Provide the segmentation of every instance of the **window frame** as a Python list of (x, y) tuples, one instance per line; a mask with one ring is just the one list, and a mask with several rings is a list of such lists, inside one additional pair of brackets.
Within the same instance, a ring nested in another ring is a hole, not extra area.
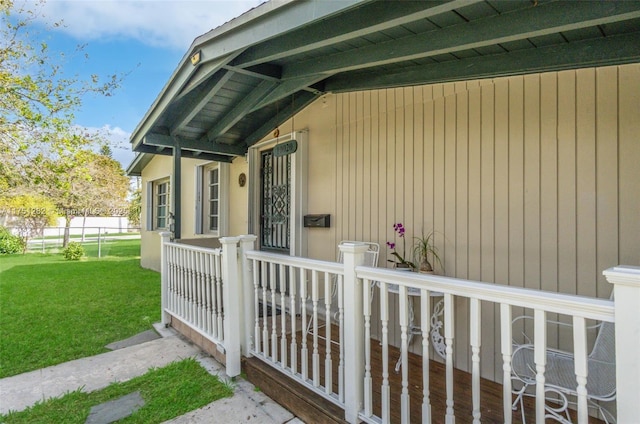
[[(171, 211), (171, 181), (169, 177), (165, 177), (150, 182), (150, 195), (148, 201), (150, 201), (150, 206), (147, 218), (149, 222), (147, 226), (150, 231), (170, 230), (170, 224), (169, 220)], [(164, 208), (164, 215), (160, 215), (160, 207)], [(164, 219), (164, 225), (160, 225), (159, 222), (160, 218)], [(159, 191), (162, 187), (166, 187), (164, 192), (160, 193)], [(163, 199), (163, 204), (160, 203), (161, 195)]]
[[(213, 162), (197, 166), (196, 171), (196, 205), (195, 228), (195, 234), (198, 235), (221, 237), (225, 235), (227, 231), (228, 213), (228, 182), (229, 164), (218, 162)], [(212, 229), (210, 224), (211, 212), (211, 171), (217, 171), (217, 210), (217, 214), (218, 222), (217, 229)]]

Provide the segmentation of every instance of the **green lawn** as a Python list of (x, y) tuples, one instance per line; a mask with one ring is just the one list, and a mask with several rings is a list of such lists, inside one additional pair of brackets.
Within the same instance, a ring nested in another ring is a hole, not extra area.
[(151, 328), (151, 324), (160, 320), (160, 277), (158, 273), (140, 268), (139, 263), (140, 240), (110, 241), (107, 248), (103, 247), (102, 254), (109, 256), (97, 259), (91, 249), (97, 250), (97, 246), (87, 246), (88, 255), (94, 256), (77, 262), (65, 261), (60, 254), (31, 254), (0, 256), (0, 378), (10, 376), (75, 359), (105, 352), (105, 345), (128, 337)]
[(129, 417), (117, 422), (120, 423), (138, 423), (151, 424), (163, 422), (208, 404), (212, 401), (233, 395), (233, 389), (227, 384), (223, 383), (216, 377), (211, 375), (193, 359), (187, 359), (159, 369), (152, 369), (144, 375), (123, 383), (115, 383), (102, 390), (86, 393), (79, 390), (67, 394), (59, 398), (50, 399), (20, 412), (0, 416), (0, 422), (8, 424), (27, 423), (74, 423), (83, 424), (89, 415), (91, 407), (139, 391), (145, 402), (144, 406)]

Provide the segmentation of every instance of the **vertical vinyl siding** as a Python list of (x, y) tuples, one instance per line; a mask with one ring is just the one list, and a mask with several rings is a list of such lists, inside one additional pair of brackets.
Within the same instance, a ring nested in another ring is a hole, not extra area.
[[(496, 79), (380, 90), (335, 95), (332, 112), (327, 112), (327, 123), (335, 130), (335, 163), (333, 229), (336, 242), (342, 239), (372, 240), (381, 244), (380, 266), (386, 266), (391, 253), (384, 243), (394, 240), (393, 223), (403, 222), (407, 228), (407, 250), (421, 231), (434, 231), (444, 267), (437, 272), (452, 276), (544, 290), (604, 297), (612, 290), (600, 275), (603, 269), (621, 263), (637, 264), (640, 233), (637, 196), (640, 120), (640, 64), (619, 67), (577, 70)], [(499, 328), (492, 325), (483, 327), (483, 376), (500, 379)], [(468, 349), (467, 301), (459, 301), (456, 305), (456, 360), (464, 363)], [(500, 313), (489, 304), (482, 311), (483, 322), (496, 322)], [(564, 334), (549, 333), (550, 342), (563, 345)], [(397, 339), (399, 331), (394, 328), (389, 336)]]

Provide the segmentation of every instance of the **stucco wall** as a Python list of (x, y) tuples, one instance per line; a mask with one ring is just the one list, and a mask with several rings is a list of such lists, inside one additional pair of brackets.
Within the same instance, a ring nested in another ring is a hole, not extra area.
[[(142, 171), (143, 192), (142, 197), (141, 242), (141, 266), (160, 271), (160, 239), (157, 231), (147, 231), (147, 211), (148, 194), (146, 189), (147, 183), (172, 176), (173, 172), (173, 157), (156, 155)], [(247, 230), (248, 202), (247, 185), (240, 187), (237, 180), (242, 172), (248, 175), (248, 166), (245, 157), (239, 157), (229, 164), (227, 202), (228, 210), (224, 210), (227, 216), (227, 222), (228, 230), (219, 236), (246, 234)], [(195, 240), (192, 244), (207, 245), (217, 245), (216, 240), (209, 243), (205, 240), (197, 240), (211, 238), (211, 234), (196, 234), (196, 214), (195, 210), (196, 198), (195, 184), (197, 167), (212, 162), (192, 159), (183, 159), (181, 165), (182, 188), (181, 193), (182, 204), (181, 225), (181, 239)], [(171, 187), (171, 196), (175, 195), (175, 188)]]

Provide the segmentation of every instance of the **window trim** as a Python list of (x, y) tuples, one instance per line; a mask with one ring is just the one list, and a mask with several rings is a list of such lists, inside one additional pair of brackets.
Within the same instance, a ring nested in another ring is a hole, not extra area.
[[(147, 230), (152, 231), (168, 230), (170, 227), (169, 219), (171, 211), (171, 177), (164, 177), (149, 182), (147, 186), (148, 199), (147, 200)], [(161, 195), (165, 198), (163, 206), (165, 209), (164, 226), (158, 225), (160, 204), (159, 203), (159, 195), (158, 191), (161, 186), (166, 186), (166, 191)]]
[[(212, 162), (196, 166), (195, 178), (196, 176), (196, 201), (195, 224), (195, 234), (198, 235), (221, 237), (227, 233), (229, 204), (228, 199), (229, 164), (220, 162)], [(210, 172), (215, 169), (218, 169), (218, 226), (217, 230), (211, 230), (209, 225), (210, 195)]]

